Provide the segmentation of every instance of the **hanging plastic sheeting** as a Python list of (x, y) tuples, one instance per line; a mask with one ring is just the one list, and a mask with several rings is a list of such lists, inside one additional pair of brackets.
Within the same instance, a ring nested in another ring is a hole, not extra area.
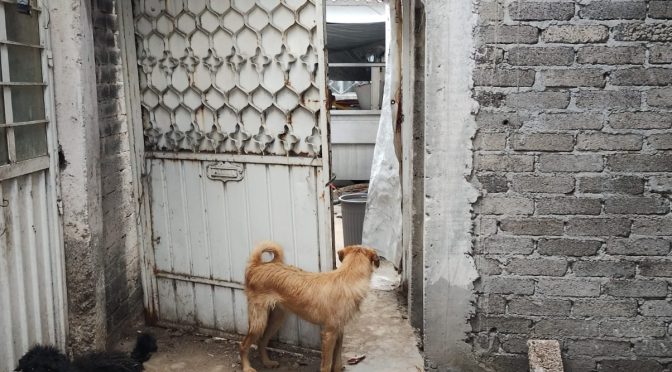
[(401, 71), (400, 60), (401, 38), (401, 19), (397, 15), (401, 10), (395, 0), (388, 2), (387, 42), (385, 80), (382, 109), (373, 157), (366, 212), (363, 229), (363, 244), (376, 249), (378, 253), (399, 268), (402, 254), (402, 225), (400, 165), (395, 146), (395, 128), (399, 121), (401, 102)]

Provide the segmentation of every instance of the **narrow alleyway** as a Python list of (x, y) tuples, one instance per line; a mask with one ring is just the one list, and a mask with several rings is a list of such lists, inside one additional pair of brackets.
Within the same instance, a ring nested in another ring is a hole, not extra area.
[[(344, 343), (344, 358), (367, 355), (359, 364), (346, 366), (346, 371), (378, 371), (393, 372), (422, 371), (423, 361), (417, 347), (417, 338), (407, 319), (404, 308), (400, 305), (396, 290), (399, 279), (390, 263), (383, 262), (381, 268), (377, 270), (372, 281), (372, 291), (363, 304), (361, 313), (347, 328)], [(159, 351), (145, 365), (147, 372), (180, 371), (218, 372), (229, 371), (240, 371), (238, 352), (238, 341), (161, 328), (147, 329), (158, 337)], [(281, 362), (281, 367), (270, 371), (285, 372), (293, 371), (310, 372), (319, 370), (319, 354), (300, 354), (285, 352), (273, 352), (272, 356)], [(335, 223), (336, 248), (342, 247), (342, 238), (340, 209), (337, 205)], [(257, 351), (252, 352), (252, 364), (260, 371), (266, 371), (260, 364)], [(119, 345), (123, 350), (132, 348), (133, 336), (129, 336)]]

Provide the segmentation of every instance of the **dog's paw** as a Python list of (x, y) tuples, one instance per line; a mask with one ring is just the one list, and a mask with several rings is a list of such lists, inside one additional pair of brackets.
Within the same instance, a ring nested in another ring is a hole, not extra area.
[(271, 360), (267, 360), (262, 362), (265, 368), (278, 368), (280, 365), (280, 363), (276, 361)]

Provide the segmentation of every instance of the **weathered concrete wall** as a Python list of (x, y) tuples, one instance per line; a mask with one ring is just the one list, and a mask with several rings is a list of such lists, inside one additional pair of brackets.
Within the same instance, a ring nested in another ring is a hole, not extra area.
[[(480, 279), (476, 281), (477, 309), (471, 320), (471, 347), (483, 366), (502, 371), (521, 371), (527, 369), (527, 337), (559, 339), (567, 371), (619, 370), (662, 371), (672, 355), (670, 289), (672, 219), (669, 196), (672, 191), (672, 33), (672, 1), (484, 1), (477, 3), (478, 27), (475, 32), (477, 68), (473, 71), (474, 94), (481, 107), (475, 119), (478, 130), (473, 142), (474, 151), (473, 184), (481, 193), (473, 212), (474, 257)], [(428, 190), (429, 202), (436, 197)]]
[(102, 228), (100, 166), (99, 150), (100, 144), (96, 96), (93, 39), (91, 20), (91, 2), (83, 0), (71, 0), (55, 2), (45, 2), (49, 10), (50, 34), (54, 64), (55, 120), (58, 127), (58, 141), (62, 149), (62, 166), (60, 177), (64, 224), (63, 228), (68, 302), (68, 343), (70, 351), (79, 352), (104, 346), (106, 337), (104, 298), (105, 294), (101, 242)]
[(129, 138), (124, 91), (124, 82), (119, 27), (114, 0), (99, 0), (94, 2), (93, 14), (98, 110), (100, 137), (100, 151), (102, 190), (103, 235), (102, 246), (104, 254), (105, 292), (106, 298), (107, 322), (110, 335), (107, 342), (114, 342), (118, 335), (115, 331), (122, 332), (125, 324), (142, 316), (142, 289), (141, 285), (137, 228), (134, 201), (133, 176), (130, 164)]

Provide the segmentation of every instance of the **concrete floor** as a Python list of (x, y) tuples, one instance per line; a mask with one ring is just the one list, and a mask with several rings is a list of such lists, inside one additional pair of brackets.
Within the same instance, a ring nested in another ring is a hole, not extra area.
[[(346, 365), (346, 371), (414, 372), (423, 370), (423, 360), (417, 347), (417, 338), (407, 319), (404, 308), (399, 304), (397, 292), (399, 277), (391, 264), (384, 261), (372, 278), (372, 291), (362, 305), (361, 314), (346, 327), (343, 355), (345, 359), (363, 355), (367, 355), (358, 365)], [(157, 335), (159, 350), (144, 366), (148, 372), (178, 371), (220, 372), (227, 371), (240, 371), (237, 341), (159, 328), (146, 329)], [(312, 353), (294, 353), (275, 351), (270, 355), (281, 363), (281, 367), (270, 371), (286, 372), (293, 371), (306, 372), (319, 370), (319, 355)], [(336, 205), (334, 225), (337, 250), (342, 247), (342, 227), (340, 215), (340, 207)], [(260, 371), (268, 371), (261, 366), (258, 353), (254, 350), (251, 354), (252, 365)], [(132, 348), (133, 336), (128, 336), (119, 347), (126, 350)]]

